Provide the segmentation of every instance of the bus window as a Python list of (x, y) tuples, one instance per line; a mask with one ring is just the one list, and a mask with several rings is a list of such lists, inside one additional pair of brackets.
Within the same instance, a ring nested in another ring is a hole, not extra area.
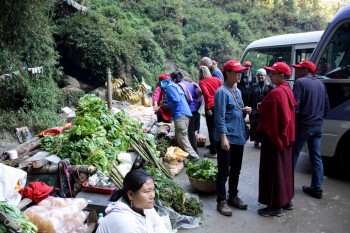
[(296, 64), (299, 63), (303, 60), (310, 60), (312, 53), (314, 49), (313, 48), (310, 48), (306, 49), (296, 49), (296, 57), (294, 62), (292, 63)]
[(350, 78), (350, 22), (342, 24), (335, 32), (329, 41), (320, 59), (320, 61), (317, 67), (317, 74), (324, 75), (329, 78), (340, 79), (346, 79)]
[(281, 57), (283, 61), (287, 62), (288, 64), (290, 63), (292, 47), (288, 45), (288, 47), (265, 48), (251, 50), (247, 52), (244, 61), (248, 60), (252, 62), (253, 66), (253, 70), (254, 68), (256, 70), (265, 66), (271, 66)]

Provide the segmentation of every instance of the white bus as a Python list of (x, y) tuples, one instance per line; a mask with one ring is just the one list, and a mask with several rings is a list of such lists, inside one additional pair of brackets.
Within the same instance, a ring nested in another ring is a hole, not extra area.
[[(310, 59), (313, 51), (317, 45), (324, 31), (314, 31), (312, 32), (288, 34), (269, 37), (257, 40), (248, 45), (243, 54), (241, 60), (242, 64), (248, 60), (252, 62), (252, 71), (256, 70), (265, 66), (272, 66), (273, 63), (277, 61), (283, 61), (290, 65), (298, 63), (303, 59)], [(294, 80), (294, 71), (292, 68), (292, 72), (290, 80)]]

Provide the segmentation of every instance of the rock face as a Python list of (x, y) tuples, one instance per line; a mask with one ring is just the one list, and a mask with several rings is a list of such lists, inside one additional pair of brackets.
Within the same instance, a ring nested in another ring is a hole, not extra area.
[(81, 88), (81, 86), (79, 82), (76, 78), (74, 78), (71, 76), (68, 75), (66, 76), (68, 84), (75, 87), (80, 88)]
[(102, 86), (100, 87), (99, 87), (95, 89), (92, 91), (91, 92), (91, 93), (96, 95), (100, 97), (102, 99), (106, 100), (107, 96), (106, 97), (107, 93), (107, 88), (103, 86)]
[(0, 129), (0, 155), (4, 152), (8, 150), (10, 150), (14, 148), (19, 145), (18, 139), (16, 138), (15, 138), (14, 134), (12, 134), (9, 130), (5, 129)]

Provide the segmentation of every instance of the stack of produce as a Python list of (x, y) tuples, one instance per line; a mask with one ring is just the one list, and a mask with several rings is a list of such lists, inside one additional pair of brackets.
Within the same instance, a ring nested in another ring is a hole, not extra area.
[(153, 124), (157, 120), (157, 116), (156, 116), (152, 107), (148, 107), (133, 105), (131, 105), (127, 107), (126, 110), (129, 116), (134, 119), (143, 124), (143, 127), (144, 131), (148, 131)]
[(37, 226), (40, 232), (54, 233), (61, 232), (59, 233), (74, 232), (85, 232), (86, 225), (84, 227), (84, 222), (87, 216), (83, 210), (87, 205), (86, 199), (80, 198), (64, 198), (48, 197), (40, 202), (38, 205), (32, 206), (25, 210), (25, 217)]

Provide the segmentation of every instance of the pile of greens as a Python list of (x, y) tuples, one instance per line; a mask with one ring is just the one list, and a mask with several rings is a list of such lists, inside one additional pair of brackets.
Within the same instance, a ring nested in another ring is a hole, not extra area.
[(153, 176), (156, 190), (156, 199), (160, 200), (164, 206), (171, 208), (178, 213), (189, 216), (197, 217), (203, 214), (203, 207), (202, 203), (198, 201), (198, 199), (191, 197), (188, 198), (186, 197), (184, 188), (174, 180), (167, 177), (158, 169), (154, 167), (145, 167), (146, 170)]
[(218, 170), (216, 165), (209, 159), (207, 158), (205, 158), (200, 160), (195, 164), (194, 164), (190, 162), (187, 165), (186, 170), (186, 174), (191, 177), (202, 180), (215, 181), (216, 181), (217, 174)]
[[(23, 213), (16, 207), (12, 205), (7, 204), (7, 202), (0, 202), (0, 211), (1, 213), (5, 213), (7, 217), (11, 218), (11, 220), (25, 232), (28, 233), (35, 233), (39, 230), (38, 229), (34, 224), (29, 221), (25, 219)], [(5, 233), (10, 232), (1, 222), (0, 224), (0, 231), (1, 233)]]
[(168, 137), (164, 135), (162, 136), (157, 136), (159, 137), (156, 142), (156, 145), (157, 149), (160, 153), (160, 157), (164, 158), (167, 151), (168, 147), (172, 146), (171, 139)]
[[(63, 132), (57, 136), (46, 136), (40, 140), (41, 147), (52, 154), (56, 154), (63, 159), (69, 158), (72, 165), (76, 164), (83, 165), (92, 165), (104, 173), (112, 167), (110, 161), (117, 161), (117, 154), (128, 151), (130, 147), (131, 139), (137, 141), (144, 137), (142, 129), (142, 124), (129, 117), (126, 111), (122, 110), (112, 117), (105, 105), (104, 100), (92, 94), (87, 94), (79, 100), (78, 107), (76, 113), (76, 117), (72, 123), (73, 127)], [(152, 150), (156, 155), (158, 154), (153, 141)], [(151, 140), (147, 140), (148, 144), (152, 144)]]

